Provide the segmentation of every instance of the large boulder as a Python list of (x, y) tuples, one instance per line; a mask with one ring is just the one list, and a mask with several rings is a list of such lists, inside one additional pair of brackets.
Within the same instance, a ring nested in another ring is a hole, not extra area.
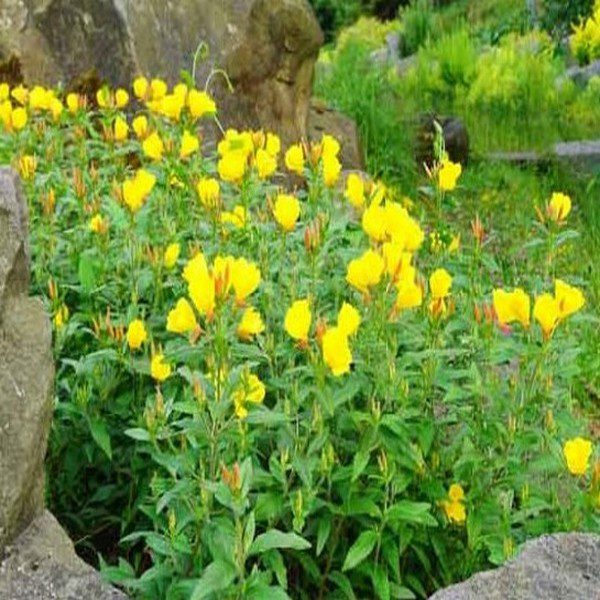
[(499, 569), (477, 574), (467, 581), (442, 590), (433, 595), (430, 600), (589, 600), (600, 598), (600, 536), (588, 534), (558, 534), (546, 536), (527, 542), (518, 556)]
[(20, 60), (25, 81), (46, 84), (69, 83), (83, 74), (95, 71), (103, 79), (114, 85), (128, 86), (136, 75), (161, 76), (174, 84), (183, 68), (191, 71), (197, 49), (203, 44), (209, 49), (208, 57), (197, 62), (197, 84), (203, 86), (213, 69), (224, 69), (237, 92), (231, 95), (222, 75), (211, 76), (210, 89), (216, 96), (220, 106), (222, 123), (227, 126), (261, 127), (276, 130), (287, 140), (296, 140), (306, 135), (314, 66), (324, 36), (307, 0), (179, 0), (175, 2), (163, 0), (0, 0), (0, 61), (16, 55)]
[(53, 364), (51, 348), (51, 329), (49, 320), (40, 301), (28, 297), (29, 279), (29, 258), (27, 230), (27, 212), (17, 176), (9, 169), (0, 169), (0, 552), (5, 544), (24, 529), (34, 517), (42, 511), (44, 480), (43, 466), (53, 406)]

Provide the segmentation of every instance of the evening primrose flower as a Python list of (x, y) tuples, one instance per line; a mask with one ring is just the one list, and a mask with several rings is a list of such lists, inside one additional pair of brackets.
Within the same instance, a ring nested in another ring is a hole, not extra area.
[(241, 205), (236, 205), (232, 211), (224, 211), (221, 213), (220, 220), (222, 224), (230, 224), (237, 228), (241, 228), (245, 227), (247, 219), (247, 212), (245, 208)]
[(156, 182), (156, 176), (143, 169), (139, 169), (133, 179), (129, 179), (124, 182), (122, 188), (123, 200), (130, 210), (134, 213), (138, 211), (142, 206), (154, 187)]
[(181, 141), (180, 152), (180, 158), (185, 159), (198, 151), (200, 145), (198, 137), (190, 133), (186, 130), (183, 134)]
[(300, 204), (298, 200), (295, 196), (284, 194), (279, 194), (276, 199), (273, 211), (277, 222), (285, 232), (292, 232), (300, 215)]
[(361, 322), (361, 316), (357, 309), (347, 302), (344, 302), (338, 314), (337, 323), (337, 328), (345, 335), (349, 337), (353, 335), (357, 332)]
[(166, 362), (163, 354), (161, 353), (153, 356), (151, 362), (151, 374), (152, 378), (159, 382), (163, 382), (170, 377), (172, 373), (172, 369), (170, 365)]
[(592, 453), (592, 444), (589, 440), (579, 437), (569, 440), (564, 444), (563, 453), (569, 470), (571, 474), (580, 476), (585, 474), (589, 467), (589, 460)]
[(245, 301), (259, 286), (261, 279), (261, 274), (260, 270), (256, 264), (248, 261), (244, 258), (238, 258), (233, 264), (230, 274), (231, 283), (233, 287), (236, 301), (239, 305), (243, 305)]
[(376, 242), (381, 242), (387, 238), (387, 229), (386, 210), (382, 205), (371, 204), (363, 213), (361, 222), (364, 232), (368, 235), (370, 239)]
[(324, 361), (331, 370), (333, 375), (338, 377), (349, 372), (352, 361), (352, 354), (349, 346), (348, 337), (339, 327), (331, 327), (326, 330), (322, 338), (322, 348)]
[(296, 300), (291, 306), (286, 313), (284, 324), (285, 331), (296, 341), (306, 344), (307, 343), (312, 320), (312, 315), (309, 302), (306, 298), (301, 300)]
[(397, 285), (397, 296), (395, 304), (395, 308), (399, 311), (421, 307), (423, 300), (423, 291), (421, 286), (417, 284), (414, 279), (401, 279)]
[(346, 181), (346, 186), (344, 196), (354, 208), (360, 209), (365, 204), (365, 185), (361, 176), (356, 173), (350, 173)]
[(555, 298), (558, 303), (560, 319), (564, 319), (569, 316), (579, 311), (585, 304), (585, 299), (581, 290), (568, 284), (560, 279), (555, 279)]
[(11, 92), (11, 97), (21, 104), (24, 107), (27, 103), (29, 95), (29, 91), (26, 87), (21, 84), (13, 89)]
[(507, 325), (517, 320), (523, 327), (528, 328), (530, 324), (531, 305), (530, 296), (519, 287), (512, 292), (508, 292), (502, 289), (497, 289), (493, 291), (493, 305), (498, 321), (500, 325)]
[(170, 311), (167, 318), (167, 331), (179, 334), (186, 334), (195, 331), (198, 327), (198, 323), (193, 309), (189, 302), (184, 297), (178, 300), (175, 308)]
[(298, 175), (302, 176), (304, 172), (304, 152), (301, 144), (297, 144), (290, 146), (285, 155), (285, 164), (288, 170)]
[(272, 157), (276, 157), (279, 155), (281, 148), (281, 142), (279, 137), (276, 134), (268, 132), (266, 136), (265, 149)]
[(236, 416), (240, 419), (245, 419), (248, 415), (248, 410), (247, 405), (252, 404), (257, 405), (263, 403), (266, 393), (266, 389), (264, 383), (255, 374), (245, 373), (242, 377), (238, 386), (234, 391), (232, 395), (232, 399)]
[(180, 244), (176, 243), (171, 243), (166, 249), (164, 253), (163, 262), (164, 266), (168, 269), (173, 268), (176, 264), (180, 254)]
[(132, 127), (138, 139), (144, 139), (148, 135), (149, 131), (149, 126), (147, 117), (144, 115), (137, 115), (132, 122)]
[(385, 267), (384, 261), (380, 254), (372, 250), (368, 250), (360, 257), (352, 260), (348, 265), (346, 279), (348, 283), (363, 293), (367, 293), (370, 287), (377, 285), (380, 281)]
[(127, 91), (121, 88), (118, 88), (115, 93), (115, 101), (116, 107), (120, 109), (126, 107), (129, 102), (129, 95)]
[(159, 78), (153, 78), (150, 83), (150, 93), (152, 100), (157, 101), (162, 100), (166, 96), (168, 91), (168, 87), (165, 81)]
[[(189, 296), (199, 313), (211, 319), (214, 313), (216, 305), (216, 293), (215, 280), (208, 270), (204, 271), (194, 265), (194, 272), (190, 269), (189, 273), (190, 277), (188, 285), (188, 292)], [(184, 271), (184, 278), (186, 274)]]
[(160, 161), (162, 159), (164, 152), (164, 144), (161, 138), (157, 132), (153, 132), (143, 141), (142, 148), (145, 155), (149, 158), (156, 161)]
[(337, 139), (332, 136), (328, 134), (323, 134), (320, 145), (321, 145), (322, 158), (332, 158), (337, 157), (341, 149), (340, 144)]
[(404, 251), (404, 245), (394, 242), (385, 242), (382, 247), (382, 253), (385, 264), (385, 271), (392, 281), (396, 282), (402, 279), (414, 279), (416, 273), (415, 269), (412, 265), (412, 253)]
[(444, 192), (454, 190), (458, 180), (462, 172), (462, 167), (460, 163), (454, 163), (447, 159), (442, 161), (438, 173), (438, 185), (440, 190)]
[(78, 112), (82, 107), (84, 103), (82, 98), (79, 94), (75, 93), (69, 93), (66, 98), (66, 106), (70, 113), (74, 114)]
[(448, 492), (448, 498), (442, 501), (441, 505), (448, 519), (452, 522), (458, 524), (463, 524), (466, 519), (466, 509), (464, 503), (464, 499), (465, 497), (463, 488), (458, 484), (452, 484)]
[(198, 119), (208, 115), (212, 115), (216, 114), (217, 110), (216, 104), (209, 94), (203, 91), (199, 91), (194, 89), (189, 92), (187, 99), (188, 106), (190, 114), (194, 119)]
[(116, 119), (114, 124), (113, 133), (115, 141), (121, 142), (127, 139), (129, 132), (129, 126), (123, 118), (119, 116)]
[(54, 325), (57, 331), (58, 330), (62, 329), (66, 324), (69, 318), (69, 311), (68, 307), (63, 303), (57, 310), (54, 315), (53, 320)]
[(149, 82), (146, 77), (140, 76), (135, 79), (133, 83), (133, 88), (134, 94), (137, 98), (141, 100), (145, 100), (148, 94), (149, 88)]
[(220, 185), (217, 179), (211, 178), (202, 178), (198, 183), (196, 189), (200, 200), (203, 206), (210, 209), (214, 208), (218, 205), (220, 197)]
[(139, 350), (148, 338), (147, 332), (143, 321), (139, 319), (135, 319), (129, 324), (126, 336), (126, 340), (131, 351)]
[(323, 169), (323, 179), (326, 186), (330, 188), (335, 186), (340, 176), (342, 167), (336, 155), (324, 154), (322, 159)]
[(102, 234), (106, 233), (108, 226), (105, 220), (101, 215), (98, 214), (91, 218), (88, 226), (90, 231), (97, 234)]
[(247, 165), (247, 155), (241, 151), (231, 151), (226, 153), (219, 159), (218, 166), (218, 171), (220, 178), (224, 181), (232, 183), (240, 183), (245, 174)]
[(545, 293), (538, 297), (535, 302), (533, 316), (540, 325), (545, 339), (548, 339), (552, 334), (560, 318), (560, 307), (558, 302), (551, 294)]
[(277, 159), (271, 154), (267, 150), (259, 149), (256, 154), (255, 161), (256, 170), (260, 179), (268, 179), (277, 170)]
[(239, 338), (246, 341), (259, 334), (265, 330), (265, 326), (260, 314), (256, 309), (249, 307), (244, 312), (241, 320), (237, 328), (237, 334)]
[(452, 278), (448, 272), (442, 268), (433, 272), (429, 279), (431, 294), (433, 299), (436, 300), (444, 299), (449, 295), (452, 284)]
[(2, 120), (5, 128), (9, 131), (17, 132), (22, 130), (26, 125), (28, 121), (28, 117), (26, 109), (22, 107), (12, 108), (10, 101), (6, 101), (2, 106)]
[(562, 193), (553, 193), (550, 201), (548, 205), (548, 214), (551, 219), (556, 222), (559, 223), (565, 220), (571, 210), (571, 200), (569, 196)]

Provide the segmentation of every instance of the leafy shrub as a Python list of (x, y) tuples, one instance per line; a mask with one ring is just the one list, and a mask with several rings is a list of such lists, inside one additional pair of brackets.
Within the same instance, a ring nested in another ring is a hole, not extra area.
[(436, 21), (436, 17), (430, 0), (413, 0), (409, 6), (400, 12), (400, 16), (402, 27), (403, 54), (407, 55), (411, 55), (437, 35), (439, 28)]
[(580, 64), (586, 64), (596, 59), (600, 58), (600, 1), (597, 0), (593, 14), (588, 18), (573, 26), (573, 33), (570, 39), (570, 45), (573, 53)]
[(561, 37), (570, 32), (571, 24), (577, 22), (581, 19), (590, 15), (594, 4), (594, 0), (543, 0), (542, 7), (542, 21), (545, 28), (557, 37)]
[[(0, 156), (20, 169), (31, 214), (34, 292), (42, 295), (53, 318), (58, 369), (56, 411), (49, 471), (50, 497), (90, 534), (110, 524), (120, 526), (122, 549), (111, 547), (111, 564), (102, 562), (105, 575), (141, 598), (278, 598), (340, 595), (385, 598), (422, 596), (489, 563), (502, 563), (528, 537), (549, 531), (598, 528), (599, 479), (595, 452), (573, 394), (585, 292), (561, 280), (563, 248), (578, 234), (569, 229), (571, 199), (563, 194), (528, 206), (532, 233), (515, 266), (488, 251), (494, 235), (475, 217), (471, 236), (461, 241), (446, 221), (446, 212), (460, 196), (461, 166), (448, 161), (440, 147), (439, 160), (423, 187), (430, 218), (407, 211), (413, 202), (357, 173), (340, 182), (339, 144), (330, 137), (281, 150), (278, 137), (262, 132), (227, 131), (215, 155), (202, 155), (197, 132), (217, 109), (207, 93), (140, 79), (133, 86), (142, 107), (133, 121), (124, 111), (130, 96), (125, 90), (100, 90), (97, 111), (74, 93), (64, 100), (50, 90), (2, 87)], [(304, 185), (287, 192), (272, 177), (291, 171)]]
[(334, 39), (338, 31), (343, 27), (351, 24), (360, 16), (362, 8), (360, 0), (310, 0), (325, 35), (326, 41), (330, 41)]

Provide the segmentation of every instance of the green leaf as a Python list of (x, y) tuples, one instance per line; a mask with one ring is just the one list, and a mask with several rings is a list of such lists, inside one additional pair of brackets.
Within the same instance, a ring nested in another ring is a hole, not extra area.
[(367, 466), (369, 462), (370, 457), (370, 453), (360, 451), (355, 454), (353, 462), (352, 471), (352, 482), (356, 481), (360, 476)]
[(384, 568), (380, 565), (375, 565), (372, 574), (372, 578), (373, 586), (377, 595), (380, 600), (390, 600), (390, 585), (387, 574)]
[(311, 547), (310, 543), (300, 536), (294, 533), (285, 533), (274, 529), (256, 537), (251, 546), (249, 552), (249, 556), (263, 553), (272, 549), (286, 549), (305, 550)]
[(204, 571), (202, 576), (196, 585), (190, 600), (201, 600), (208, 597), (217, 592), (224, 590), (231, 585), (235, 578), (236, 574), (235, 566), (228, 562), (218, 560), (210, 564)]
[(349, 550), (345, 559), (342, 569), (343, 573), (355, 567), (368, 557), (377, 542), (378, 534), (373, 531), (363, 531)]
[(80, 255), (78, 269), (79, 280), (82, 287), (85, 292), (89, 293), (96, 287), (97, 283), (99, 267), (100, 267), (98, 259), (95, 255), (89, 252), (85, 252)]
[(347, 576), (338, 571), (334, 571), (329, 575), (329, 579), (336, 584), (338, 588), (344, 593), (349, 600), (356, 600), (356, 597), (353, 591), (350, 581)]
[(404, 501), (399, 501), (390, 508), (387, 513), (387, 518), (389, 522), (393, 523), (401, 521), (413, 523), (433, 527), (438, 527), (438, 522), (430, 513), (431, 504), (418, 502)]
[(286, 592), (280, 587), (276, 586), (269, 586), (262, 583), (251, 587), (246, 593), (244, 597), (247, 600), (290, 600), (290, 598)]
[(106, 424), (103, 420), (89, 418), (89, 426), (92, 437), (96, 443), (111, 461), (112, 459), (112, 454), (111, 441)]
[(150, 441), (150, 435), (148, 431), (144, 429), (140, 428), (133, 428), (125, 430), (125, 435), (134, 439), (138, 441)]
[(318, 525), (317, 536), (316, 555), (319, 557), (330, 535), (332, 523), (331, 516), (327, 515), (321, 518)]

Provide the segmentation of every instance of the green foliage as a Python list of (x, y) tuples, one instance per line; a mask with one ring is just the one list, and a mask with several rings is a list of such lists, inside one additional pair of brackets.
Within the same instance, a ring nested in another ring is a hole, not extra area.
[(437, 36), (439, 32), (439, 27), (436, 19), (436, 15), (433, 10), (431, 0), (413, 0), (410, 5), (401, 11), (400, 16), (402, 27), (402, 34), (403, 54), (407, 56), (416, 52), (421, 47)]
[(578, 23), (581, 19), (590, 15), (594, 4), (594, 0), (543, 0), (541, 14), (542, 22), (545, 28), (556, 36), (560, 37), (570, 33), (572, 23)]
[(335, 37), (339, 29), (352, 23), (361, 15), (362, 9), (361, 0), (310, 0), (325, 35), (326, 41), (332, 41)]

